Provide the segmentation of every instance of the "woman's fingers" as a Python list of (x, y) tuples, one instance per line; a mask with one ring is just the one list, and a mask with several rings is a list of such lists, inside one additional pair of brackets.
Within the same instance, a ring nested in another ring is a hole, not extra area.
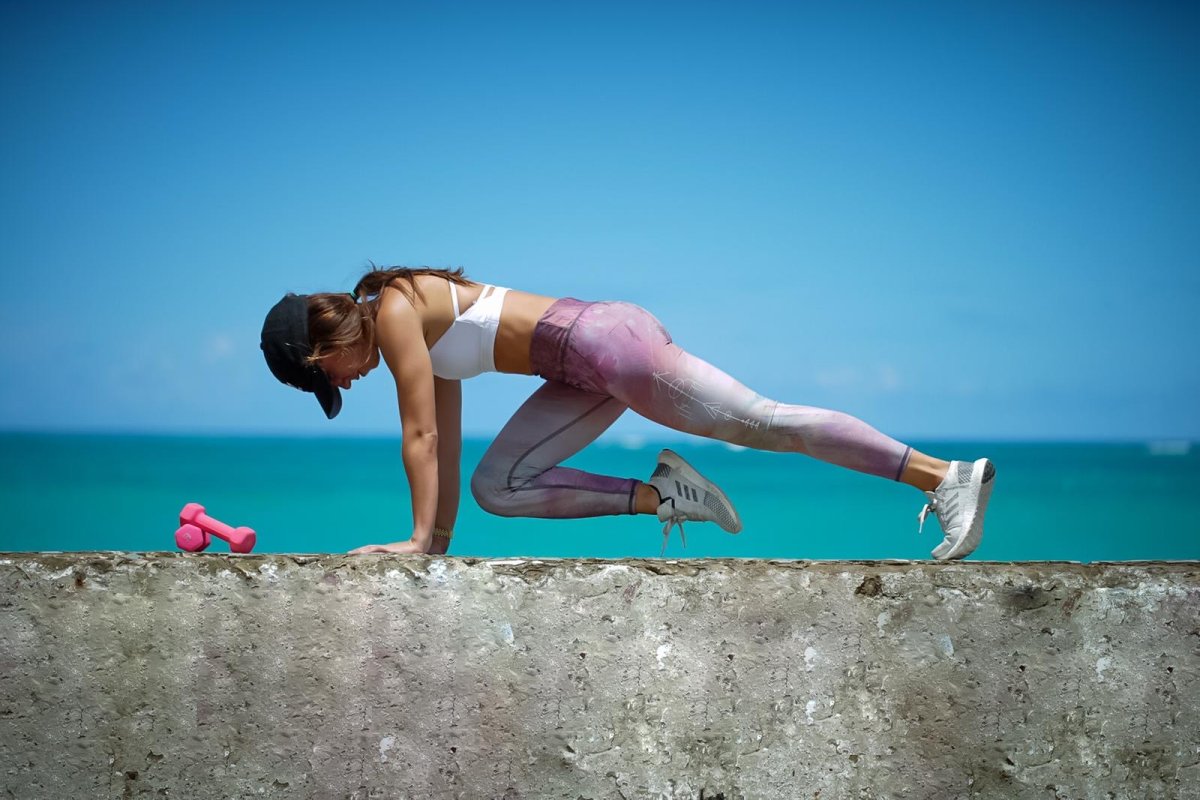
[(409, 554), (421, 552), (410, 542), (406, 541), (383, 545), (368, 545), (357, 548), (348, 552), (352, 554), (386, 553)]

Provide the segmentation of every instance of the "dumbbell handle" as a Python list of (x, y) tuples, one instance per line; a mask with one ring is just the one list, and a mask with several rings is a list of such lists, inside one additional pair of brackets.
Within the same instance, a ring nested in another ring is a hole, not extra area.
[(235, 528), (202, 512), (190, 518), (190, 522), (219, 536), (224, 539), (229, 540), (235, 535)]

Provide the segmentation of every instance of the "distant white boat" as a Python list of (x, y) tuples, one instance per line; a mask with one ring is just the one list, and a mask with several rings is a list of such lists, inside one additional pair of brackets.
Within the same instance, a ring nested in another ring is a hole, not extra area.
[(1147, 443), (1147, 449), (1150, 455), (1157, 456), (1181, 456), (1186, 455), (1191, 451), (1192, 443), (1190, 440), (1183, 439), (1179, 440), (1164, 440), (1152, 441)]

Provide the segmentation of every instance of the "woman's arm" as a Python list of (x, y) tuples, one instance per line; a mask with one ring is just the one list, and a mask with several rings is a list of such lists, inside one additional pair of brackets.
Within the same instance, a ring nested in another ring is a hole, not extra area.
[[(461, 487), (460, 473), (461, 451), (461, 382), (457, 380), (447, 380), (435, 377), (434, 384), (438, 438), (437, 454), (438, 464), (438, 485), (439, 489), (435, 523), (437, 528), (453, 532), (459, 506)], [(429, 553), (444, 554), (450, 545), (450, 539), (435, 535)]]
[(370, 545), (350, 552), (428, 552), (432, 544), (432, 536), (438, 505), (438, 426), (431, 358), (424, 341), (421, 321), (416, 309), (407, 303), (394, 303), (385, 313), (382, 308), (376, 320), (377, 338), (382, 356), (394, 377), (402, 426), (402, 455), (412, 497), (413, 522), (411, 540), (388, 545)]

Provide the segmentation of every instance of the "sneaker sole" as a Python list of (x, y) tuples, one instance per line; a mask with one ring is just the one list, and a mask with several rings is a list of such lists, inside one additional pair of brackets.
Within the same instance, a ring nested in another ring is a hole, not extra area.
[[(995, 468), (991, 461), (985, 458), (979, 460), (973, 465), (970, 486), (977, 501), (964, 535), (943, 554), (939, 555), (936, 548), (932, 554), (934, 558), (940, 560), (954, 560), (963, 558), (972, 553), (978, 546), (982, 537), (984, 516), (994, 485)], [(985, 477), (989, 478), (984, 482)]]
[(728, 510), (736, 525), (733, 529), (717, 523), (727, 532), (736, 534), (742, 530), (742, 522), (734, 506), (724, 492), (697, 471), (677, 454), (667, 448), (659, 453), (658, 461), (667, 465), (673, 470), (681, 471), (688, 480), (701, 487), (718, 499)]

